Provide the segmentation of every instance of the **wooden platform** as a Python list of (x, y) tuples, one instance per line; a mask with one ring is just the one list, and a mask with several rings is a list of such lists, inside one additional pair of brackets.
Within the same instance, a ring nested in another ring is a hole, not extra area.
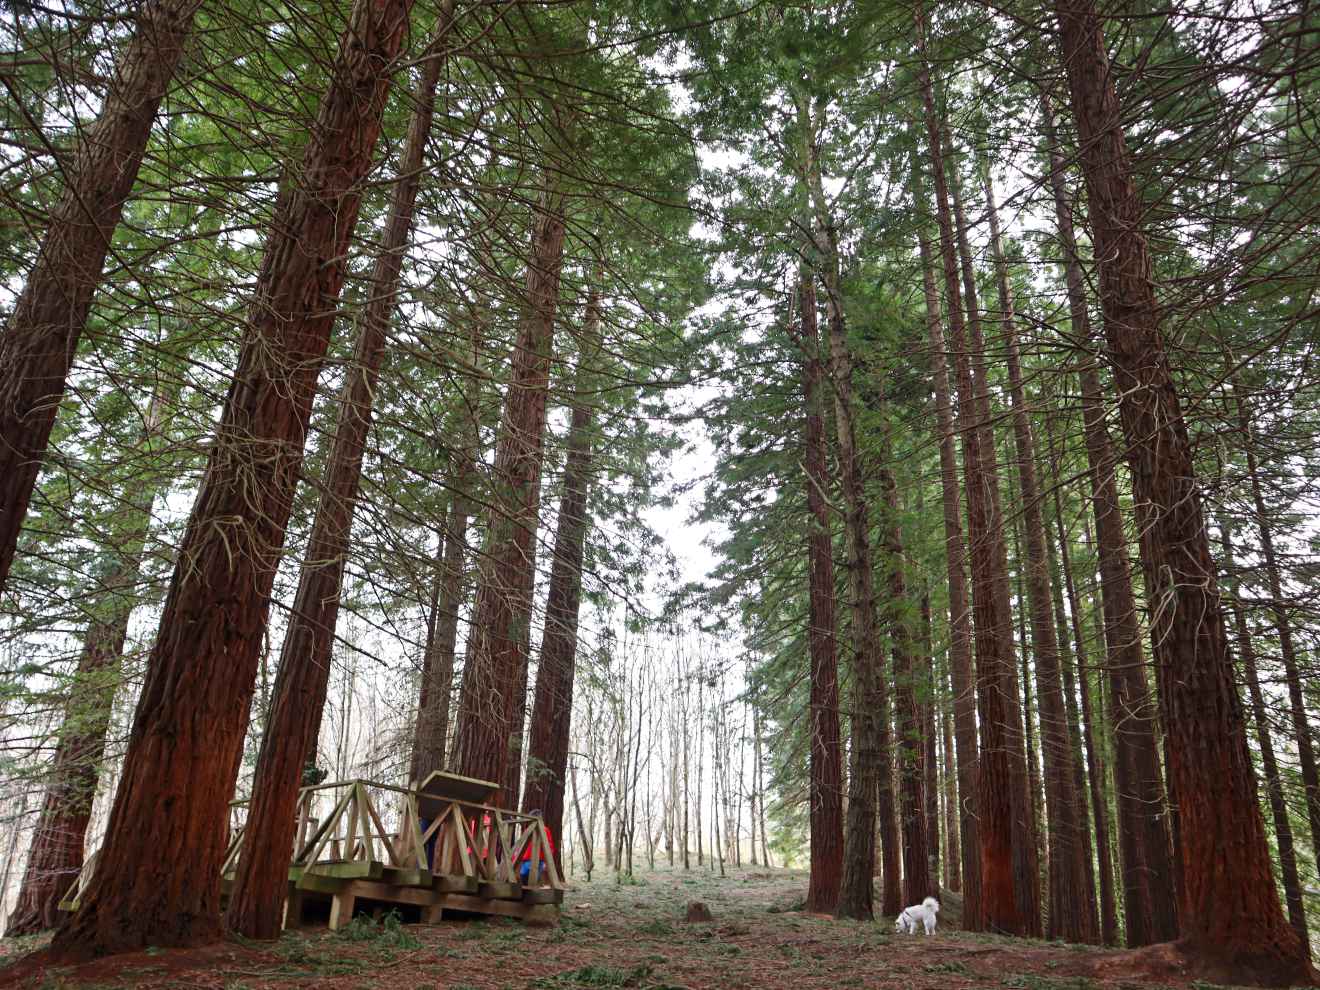
[[(300, 794), (285, 910), (286, 928), (304, 924), (313, 906), (323, 913), (328, 902), (328, 923), (332, 931), (347, 923), (360, 908), (377, 912), (393, 906), (416, 912), (423, 922), (439, 922), (446, 911), (514, 918), (537, 924), (556, 924), (565, 889), (543, 820), (482, 803), (498, 789), (491, 783), (437, 772), (410, 789), (357, 779), (305, 787)], [(231, 805), (230, 837), (222, 870), (222, 895), (228, 896), (242, 852), (246, 801)], [(81, 874), (60, 907), (75, 910), (87, 878)], [(520, 881), (520, 866), (530, 863), (528, 884)]]

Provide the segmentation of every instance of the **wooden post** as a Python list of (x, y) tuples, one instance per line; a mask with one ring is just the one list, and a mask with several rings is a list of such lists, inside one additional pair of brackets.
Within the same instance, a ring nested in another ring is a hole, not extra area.
[(331, 911), (328, 926), (329, 930), (336, 931), (351, 921), (355, 904), (356, 896), (353, 886), (349, 885), (342, 890), (332, 895)]

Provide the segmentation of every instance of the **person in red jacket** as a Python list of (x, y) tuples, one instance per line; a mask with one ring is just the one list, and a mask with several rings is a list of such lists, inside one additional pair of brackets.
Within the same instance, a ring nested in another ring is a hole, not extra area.
[[(532, 844), (530, 840), (525, 846), (523, 851), (520, 869), (520, 877), (524, 886), (530, 886), (529, 878), (531, 874), (532, 864)], [(544, 832), (546, 848), (543, 852), (543, 856), (555, 856), (555, 850), (553, 840), (549, 828), (545, 827)], [(534, 818), (539, 819), (542, 812), (538, 809), (528, 813)], [(540, 878), (538, 873), (538, 883)]]

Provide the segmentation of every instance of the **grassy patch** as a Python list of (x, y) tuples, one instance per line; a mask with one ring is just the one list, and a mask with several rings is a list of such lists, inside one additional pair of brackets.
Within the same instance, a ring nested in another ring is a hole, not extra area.
[(965, 975), (970, 973), (963, 963), (955, 961), (927, 964), (922, 967), (924, 973), (945, 973)]

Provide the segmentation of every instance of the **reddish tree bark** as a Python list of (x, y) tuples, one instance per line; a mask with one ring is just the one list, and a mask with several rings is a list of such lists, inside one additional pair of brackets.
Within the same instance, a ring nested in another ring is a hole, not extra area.
[(0, 343), (0, 588), (5, 587), (21, 530), (71, 368), (111, 242), (136, 179), (159, 106), (183, 56), (201, 0), (150, 0), (138, 9), (134, 34), (116, 65), (99, 117), (86, 131), (67, 170), (68, 187), (50, 217), (35, 264), (16, 303)]
[[(937, 723), (935, 667), (930, 590), (923, 576), (920, 606), (922, 627), (921, 688), (918, 703), (921, 725), (921, 763), (923, 795), (925, 803), (926, 837), (930, 879), (933, 889), (938, 890), (940, 883), (941, 856), (940, 835), (940, 787), (937, 758)], [(918, 485), (917, 511), (922, 514), (924, 509), (923, 489)]]
[(1083, 943), (1099, 940), (1094, 887), (1087, 882), (1087, 844), (1082, 823), (1081, 794), (1076, 790), (1077, 770), (1068, 730), (1059, 648), (1054, 621), (1052, 587), (1040, 487), (1037, 475), (1035, 441), (1028, 411), (1016, 330), (1014, 304), (989, 171), (985, 175), (985, 191), (998, 286), (1001, 328), (1006, 353), (1024, 532), (1027, 600), (1039, 704), (1041, 746), (1048, 825), (1048, 937)]
[(460, 774), (499, 783), (503, 792), (515, 730), (520, 736), (522, 724), (514, 725), (514, 708), (523, 709), (516, 683), (526, 676), (527, 627), (530, 622), (536, 536), (539, 520), (540, 484), (550, 367), (565, 233), (562, 196), (550, 182), (534, 217), (524, 303), (495, 457), (493, 503), (486, 552), (482, 562), (468, 645), (456, 726), (454, 764)]
[(863, 920), (872, 918), (876, 831), (879, 824), (882, 850), (882, 911), (896, 913), (901, 899), (898, 844), (894, 831), (892, 772), (889, 750), (890, 717), (877, 620), (869, 529), (869, 513), (864, 493), (853, 411), (852, 360), (846, 341), (846, 330), (832, 230), (828, 226), (818, 235), (826, 274), (830, 380), (834, 397), (837, 453), (844, 508), (853, 649), (852, 751), (846, 814), (844, 869), (836, 915)]
[(599, 291), (594, 289), (588, 294), (577, 371), (577, 394), (573, 397), (564, 474), (564, 487), (557, 524), (540, 657), (528, 741), (529, 760), (522, 800), (523, 811), (539, 810), (556, 841), (562, 833), (565, 782), (567, 772), (585, 540), (590, 528), (587, 506), (591, 481), (594, 439), (592, 401), (584, 395), (600, 346), (601, 300)]
[(126, 761), (98, 865), (78, 911), (54, 936), (53, 957), (72, 960), (155, 945), (191, 945), (220, 934), (220, 868), (225, 848), (228, 808), (239, 763), (272, 585), (296, 486), (316, 384), (344, 276), (346, 248), (358, 213), (362, 182), (372, 163), (392, 70), (406, 33), (412, 0), (358, 0), (351, 12), (297, 181), (287, 183), (278, 203), (236, 368), (206, 471), (185, 533), (134, 720)]
[[(1012, 644), (1005, 545), (997, 495), (998, 486), (982, 367), (978, 384), (966, 345), (954, 228), (945, 173), (943, 143), (928, 68), (923, 61), (920, 70), (928, 151), (934, 183), (951, 338), (959, 397), (959, 429), (962, 435), (966, 477), (980, 737), (977, 784), (981, 878), (979, 911), (967, 918), (967, 926), (1027, 935), (1039, 931), (1038, 884), (1022, 736), (1022, 716)], [(917, 13), (920, 49), (925, 52), (924, 12)], [(973, 325), (973, 348), (983, 356), (978, 319)], [(967, 301), (968, 318), (976, 316), (975, 296)]]
[(830, 488), (822, 398), (823, 380), (814, 280), (806, 270), (801, 275), (798, 294), (801, 316), (799, 343), (803, 352), (803, 470), (809, 516), (808, 549), (809, 583), (809, 708), (810, 722), (809, 815), (811, 864), (806, 909), (815, 912), (834, 912), (838, 902), (843, 868), (842, 742), (840, 732), (832, 532), (827, 494)]
[[(944, 884), (948, 890), (961, 893), (963, 889), (961, 866), (962, 856), (959, 830), (960, 806), (955, 754), (953, 718), (949, 709), (942, 703), (939, 715), (943, 758), (944, 836)], [(941, 671), (941, 694), (945, 690)]]
[(1197, 971), (1221, 982), (1306, 983), (1316, 979), (1300, 940), (1285, 918), (1274, 883), (1240, 701), (1234, 682), (1223, 614), (1188, 434), (1160, 329), (1149, 248), (1142, 233), (1143, 207), (1133, 180), (1118, 98), (1104, 43), (1102, 22), (1090, 0), (1056, 0), (1061, 55), (1068, 79), (1095, 244), (1108, 354), (1113, 367), (1136, 502), (1143, 508), (1154, 580), (1149, 599), (1160, 604), (1151, 617), (1167, 736), (1166, 756), (1180, 823), (1182, 873), (1179, 946)]
[[(1096, 531), (1114, 743), (1120, 855), (1127, 945), (1138, 946), (1174, 938), (1178, 930), (1171, 854), (1154, 720), (1115, 473), (1116, 460), (1106, 427), (1098, 372), (1093, 362), (1087, 360), (1080, 371), (1083, 426)], [(1089, 341), (1093, 338), (1081, 265), (1074, 233), (1071, 202), (1064, 185), (1065, 166), (1055, 131), (1051, 106), (1047, 96), (1041, 102), (1050, 155), (1050, 174), (1073, 333), (1078, 340)]]
[[(344, 568), (360, 484), (363, 455), (372, 420), (372, 404), (391, 321), (395, 312), (426, 147), (434, 115), (435, 91), (445, 59), (434, 50), (423, 65), (382, 246), (371, 276), (372, 295), (358, 320), (354, 358), (340, 397), (340, 415), (280, 657), (271, 710), (258, 757), (243, 844), (226, 913), (228, 927), (250, 938), (277, 939), (283, 925), (284, 903), (296, 821), (296, 806), (305, 766), (315, 752), (328, 685)], [(450, 0), (434, 44), (444, 46), (453, 6)]]
[[(852, 356), (847, 345), (837, 234), (824, 192), (817, 147), (807, 137), (801, 175), (814, 215), (813, 246), (825, 288), (829, 352), (828, 373), (834, 399), (836, 446), (844, 513), (853, 653), (852, 746), (845, 825), (844, 871), (836, 913), (840, 917), (868, 919), (873, 916), (873, 883), (877, 824), (881, 843), (882, 912), (896, 914), (901, 904), (899, 845), (895, 824), (889, 699), (883, 674), (884, 666), (876, 610), (868, 507), (864, 494), (853, 407)], [(797, 112), (804, 136), (816, 133), (818, 128), (805, 97), (797, 93)]]
[(1226, 574), (1231, 575), (1230, 588), (1237, 643), (1250, 695), (1253, 716), (1273, 821), (1281, 874), (1289, 920), (1309, 957), (1310, 949), (1303, 891), (1298, 869), (1292, 827), (1269, 726), (1269, 719), (1257, 668), (1254, 645), (1234, 570), (1233, 550), (1230, 530), (1226, 520), (1221, 520), (1220, 529), (1223, 546), (1223, 566)]
[(888, 464), (893, 458), (887, 438), (882, 449), (883, 463), (878, 472), (887, 511), (882, 533), (888, 589), (887, 616), (893, 658), (898, 741), (899, 809), (902, 840), (903, 898), (905, 904), (916, 904), (938, 892), (932, 881), (929, 856), (922, 761), (921, 715), (917, 699), (915, 664), (908, 612), (910, 605), (903, 568), (903, 544), (899, 519), (900, 507), (896, 481)]
[[(964, 923), (980, 917), (980, 845), (975, 808), (978, 768), (975, 687), (972, 666), (972, 627), (967, 595), (965, 563), (967, 555), (963, 535), (954, 421), (940, 310), (929, 241), (922, 232), (919, 242), (927, 317), (928, 342), (934, 387), (940, 458), (950, 630), (949, 661), (955, 729), (954, 737), (959, 800), (963, 806), (956, 809), (960, 829), (961, 881), (964, 904)], [(913, 176), (918, 181), (921, 172), (914, 161)], [(923, 207), (926, 198), (917, 188)]]
[[(1063, 514), (1060, 502), (1057, 467), (1055, 473), (1056, 522), (1063, 582), (1071, 618), (1075, 655), (1077, 692), (1080, 703), (1080, 727), (1087, 771), (1085, 785), (1089, 790), (1094, 824), (1095, 850), (1099, 876), (1101, 935), (1104, 945), (1117, 945), (1117, 908), (1113, 881), (1114, 875), (1110, 837), (1108, 803), (1105, 791), (1105, 765), (1095, 741), (1094, 722), (1088, 673), (1090, 669), (1079, 601), (1073, 580), (1068, 537), (1063, 525)], [(1058, 600), (1056, 607), (1062, 629), (1063, 602)]]
[[(960, 400), (969, 410), (969, 426), (980, 434), (976, 457), (968, 461), (968, 503), (982, 750), (980, 784), (983, 797), (988, 790), (1002, 806), (997, 812), (987, 806), (981, 830), (984, 919), (988, 927), (1012, 934), (1041, 935), (1039, 845), (1034, 796), (1038, 792), (1025, 747), (1029, 716), (1023, 704), (1013, 639), (1011, 592), (997, 457), (987, 377), (986, 356), (975, 277), (957, 170), (952, 168), (952, 202), (954, 229), (961, 265), (970, 351), (956, 345)], [(987, 877), (994, 868), (984, 853), (988, 842), (1007, 854), (1011, 872), (1007, 882), (1001, 880), (998, 899), (991, 899)], [(998, 822), (998, 832), (990, 833), (988, 821)], [(945, 148), (953, 147), (946, 130), (943, 136)], [(1006, 897), (1011, 889), (1012, 906)]]
[[(1047, 560), (1050, 571), (1054, 619), (1060, 651), (1060, 663), (1067, 720), (1066, 728), (1073, 755), (1074, 791), (1078, 798), (1078, 816), (1083, 847), (1082, 856), (1087, 888), (1095, 893), (1098, 888), (1095, 870), (1096, 854), (1087, 799), (1088, 792), (1082, 735), (1082, 716), (1078, 701), (1078, 689), (1073, 658), (1071, 654), (1068, 620), (1065, 608), (1061, 573), (1056, 549), (1047, 532), (1046, 537)], [(1117, 929), (1111, 924), (1107, 929), (1103, 920), (1097, 915), (1101, 941), (1111, 945)], [(1102, 912), (1105, 904), (1114, 909), (1111, 890), (1101, 896)], [(1054, 487), (1055, 510), (1059, 510), (1059, 483), (1056, 476)]]

